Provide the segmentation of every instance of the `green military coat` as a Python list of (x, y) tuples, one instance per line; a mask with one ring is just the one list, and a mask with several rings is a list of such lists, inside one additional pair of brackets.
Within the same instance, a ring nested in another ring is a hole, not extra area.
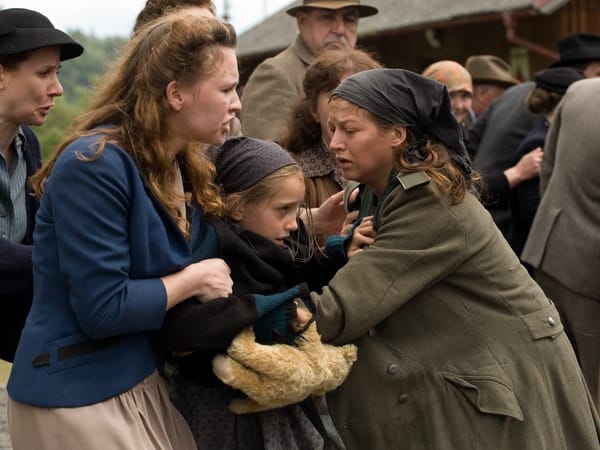
[(398, 184), (382, 201), (377, 211), (378, 228), (375, 243), (352, 258), (338, 273), (320, 295), (311, 294), (318, 306), (318, 327), (325, 341), (338, 344), (355, 343), (358, 347), (358, 359), (344, 385), (328, 396), (328, 404), (338, 430), (348, 449), (456, 450), (479, 449), (485, 450), (560, 449), (581, 450), (600, 449), (598, 418), (556, 309), (521, 265), (486, 211), (474, 196), (468, 194), (460, 204), (452, 205), (423, 174), (413, 174), (408, 182)]

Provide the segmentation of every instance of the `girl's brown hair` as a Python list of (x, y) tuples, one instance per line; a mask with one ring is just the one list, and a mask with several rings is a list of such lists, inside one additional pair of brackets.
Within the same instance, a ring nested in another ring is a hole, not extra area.
[(211, 0), (147, 0), (145, 6), (139, 13), (134, 24), (133, 33), (135, 33), (148, 23), (161, 17), (169, 13), (186, 8), (194, 7), (205, 8), (210, 11), (213, 15), (217, 15), (214, 4)]
[(235, 200), (228, 203), (224, 216), (229, 217), (233, 214), (235, 210), (241, 207), (246, 208), (250, 207), (272, 196), (277, 192), (279, 182), (283, 179), (292, 176), (297, 176), (304, 182), (304, 175), (300, 166), (296, 164), (293, 164), (283, 167), (263, 178), (247, 189), (241, 192), (231, 194)]
[(321, 53), (309, 67), (304, 75), (303, 84), (303, 94), (295, 104), (292, 110), (288, 123), (287, 130), (279, 141), (283, 147), (292, 153), (299, 154), (305, 150), (312, 149), (320, 145), (321, 141), (321, 130), (320, 125), (313, 117), (312, 112), (316, 111), (319, 94), (323, 92), (330, 92), (338, 86), (343, 76), (371, 69), (382, 67), (371, 55), (364, 51), (350, 48), (337, 50), (331, 50)]
[(546, 114), (552, 112), (561, 100), (563, 95), (553, 92), (548, 91), (536, 85), (528, 95), (526, 101), (528, 109), (535, 114)]
[(52, 158), (32, 179), (32, 185), (36, 194), (41, 195), (45, 183), (62, 151), (71, 143), (82, 136), (101, 134), (98, 147), (91, 159), (79, 154), (80, 159), (90, 161), (100, 157), (107, 143), (113, 143), (119, 146), (132, 157), (154, 195), (181, 227), (181, 214), (177, 206), (180, 201), (193, 199), (208, 213), (221, 213), (223, 206), (214, 180), (214, 167), (204, 153), (204, 144), (191, 142), (177, 156), (178, 163), (187, 177), (189, 191), (183, 200), (174, 188), (176, 173), (173, 162), (173, 150), (164, 146), (167, 130), (166, 124), (170, 111), (165, 95), (167, 84), (173, 80), (190, 85), (211, 75), (223, 57), (223, 48), (234, 48), (236, 44), (236, 35), (232, 26), (222, 23), (215, 19), (176, 15), (171, 17), (166, 16), (141, 29), (124, 48), (119, 58), (104, 78), (88, 111), (77, 118), (71, 126)]

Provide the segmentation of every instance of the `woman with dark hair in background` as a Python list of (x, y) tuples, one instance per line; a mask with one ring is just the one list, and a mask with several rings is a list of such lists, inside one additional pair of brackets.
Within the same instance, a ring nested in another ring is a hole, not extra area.
[(319, 207), (327, 198), (344, 188), (346, 182), (327, 146), (332, 137), (327, 124), (329, 95), (338, 84), (352, 74), (362, 71), (382, 67), (373, 57), (361, 50), (347, 48), (345, 49), (325, 51), (308, 67), (303, 80), (303, 92), (292, 111), (286, 133), (280, 140), (283, 147), (288, 150), (302, 168), (306, 176), (306, 206), (310, 208)]
[[(514, 163), (516, 164), (527, 154), (533, 150), (543, 150), (547, 133), (552, 120), (555, 109), (570, 84), (584, 78), (580, 72), (568, 67), (555, 67), (536, 72), (533, 78), (535, 85), (527, 98), (527, 107), (532, 113), (541, 115), (532, 129), (526, 136), (515, 152)], [(540, 201), (539, 175), (519, 183), (511, 192), (511, 200), (510, 204), (511, 214), (510, 231), (508, 240), (515, 253), (520, 257)], [(540, 160), (537, 164), (537, 172), (539, 173)]]

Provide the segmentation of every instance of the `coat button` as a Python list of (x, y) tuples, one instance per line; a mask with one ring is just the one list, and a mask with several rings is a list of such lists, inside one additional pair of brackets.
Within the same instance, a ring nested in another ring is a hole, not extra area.
[(367, 333), (369, 337), (371, 337), (375, 336), (376, 332), (377, 331), (373, 328), (372, 328), (370, 329), (369, 329)]
[(398, 366), (395, 364), (390, 364), (387, 368), (387, 373), (391, 375), (393, 375), (397, 373), (398, 371)]
[(408, 399), (408, 395), (406, 394), (401, 394), (398, 398), (398, 403), (405, 403)]
[(551, 316), (547, 318), (547, 323), (551, 326), (553, 327), (556, 323), (554, 319)]

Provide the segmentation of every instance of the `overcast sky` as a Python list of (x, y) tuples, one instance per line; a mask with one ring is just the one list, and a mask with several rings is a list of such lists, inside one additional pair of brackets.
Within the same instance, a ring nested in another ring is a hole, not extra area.
[[(145, 0), (0, 0), (0, 6), (4, 8), (26, 8), (38, 11), (48, 17), (55, 27), (65, 31), (78, 29), (88, 34), (93, 34), (98, 37), (115, 36), (128, 36), (132, 28), (136, 16), (145, 3)], [(293, 0), (229, 0), (230, 20), (239, 35), (266, 17), (292, 3)], [(224, 0), (213, 0), (217, 8), (217, 15), (222, 16), (224, 12)]]

